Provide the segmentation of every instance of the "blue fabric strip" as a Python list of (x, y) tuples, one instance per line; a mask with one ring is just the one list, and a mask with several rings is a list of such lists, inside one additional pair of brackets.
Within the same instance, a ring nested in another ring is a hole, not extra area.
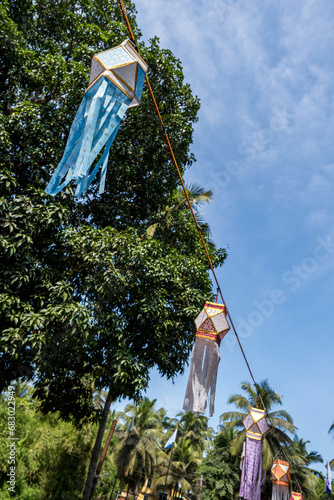
[[(82, 196), (90, 186), (101, 166), (102, 166), (99, 193), (104, 193), (106, 173), (110, 147), (115, 138), (121, 122), (131, 101), (132, 100), (121, 91), (106, 77), (101, 77), (86, 93), (81, 103), (73, 122), (66, 145), (63, 157), (46, 188), (45, 192), (53, 196), (60, 192), (70, 181), (74, 180), (76, 185), (75, 196)], [(91, 172), (90, 170), (94, 161), (105, 145), (105, 149), (100, 159)]]

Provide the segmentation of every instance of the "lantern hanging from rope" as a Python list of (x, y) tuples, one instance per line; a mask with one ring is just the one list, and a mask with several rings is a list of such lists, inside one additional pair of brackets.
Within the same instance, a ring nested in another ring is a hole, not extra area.
[[(67, 141), (63, 157), (46, 188), (46, 193), (54, 196), (64, 188), (70, 181), (74, 180), (76, 187), (75, 195), (80, 196), (87, 190), (101, 167), (101, 175), (99, 193), (104, 192), (109, 151), (126, 111), (128, 107), (139, 106), (145, 77), (148, 67), (133, 46), (130, 41), (126, 40), (119, 46), (95, 55), (92, 60), (89, 85), (74, 119)], [(104, 147), (104, 151), (96, 165), (92, 168), (94, 161)]]
[(186, 412), (191, 411), (196, 414), (203, 413), (207, 405), (208, 398), (210, 393), (209, 413), (210, 417), (214, 414), (214, 403), (218, 365), (220, 361), (219, 345), (222, 339), (226, 334), (230, 328), (226, 318), (226, 309), (224, 305), (210, 302), (205, 302), (204, 307), (195, 320), (197, 332), (191, 356), (190, 367), (190, 372), (184, 402), (183, 408)]
[(302, 498), (303, 498), (301, 493), (297, 492), (292, 492), (291, 495), (290, 500), (302, 500)]
[(248, 500), (260, 500), (262, 479), (262, 439), (268, 431), (269, 427), (265, 417), (265, 411), (257, 408), (250, 408), (250, 411), (243, 421), (246, 431), (246, 438), (245, 451), (242, 469), (241, 482), (239, 496)]
[(272, 500), (289, 500), (289, 493), (290, 471), (290, 467), (288, 462), (281, 460), (274, 460), (273, 465), (271, 471), (273, 484), (272, 495)]

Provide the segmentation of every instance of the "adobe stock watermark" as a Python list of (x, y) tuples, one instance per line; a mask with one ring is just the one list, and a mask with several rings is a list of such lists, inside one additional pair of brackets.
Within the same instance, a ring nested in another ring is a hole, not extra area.
[[(240, 316), (236, 318), (235, 325), (240, 340), (244, 340), (250, 337), (256, 329), (260, 327), (274, 313), (278, 306), (282, 305), (287, 300), (289, 293), (294, 292), (318, 270), (323, 262), (327, 261), (334, 253), (334, 239), (333, 235), (328, 235), (324, 237), (318, 237), (316, 241), (317, 243), (312, 254), (306, 257), (297, 265), (292, 266), (282, 274), (281, 280), (282, 286), (274, 289), (268, 294), (267, 298), (253, 301), (254, 309), (250, 312), (246, 318)], [(234, 352), (235, 347), (238, 343), (233, 331), (224, 337), (224, 343), (227, 347), (230, 353)]]
[(8, 445), (7, 443), (8, 451), (8, 471), (7, 475), (8, 491), (15, 493), (16, 479), (16, 442), (17, 438), (15, 436), (15, 389), (13, 386), (9, 386), (7, 390), (8, 391), (7, 402), (8, 424)]
[(238, 147), (238, 152), (243, 158), (239, 160), (235, 160), (229, 161), (221, 171), (210, 172), (209, 175), (214, 183), (215, 188), (224, 189), (228, 186), (232, 179), (242, 173), (247, 166), (247, 163), (252, 161), (269, 146), (269, 144), (273, 142), (275, 135), (286, 130), (291, 123), (292, 119), (291, 113), (284, 109), (275, 109), (270, 120), (269, 127), (263, 128), (255, 132), (246, 140), (241, 142)]

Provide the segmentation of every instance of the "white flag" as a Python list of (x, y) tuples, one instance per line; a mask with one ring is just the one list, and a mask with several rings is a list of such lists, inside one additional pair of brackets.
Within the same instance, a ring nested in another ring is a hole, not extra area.
[(240, 465), (240, 469), (243, 470), (243, 464), (245, 455), (246, 443), (245, 441), (243, 444), (243, 449), (241, 457)]
[(133, 416), (130, 424), (127, 430), (128, 434), (134, 426), (134, 422), (135, 416)]
[(332, 475), (330, 466), (329, 461), (327, 458), (327, 475), (325, 487), (327, 493), (330, 494), (331, 492)]
[(177, 428), (167, 442), (163, 449), (167, 449), (171, 447), (174, 443), (176, 440), (177, 430)]

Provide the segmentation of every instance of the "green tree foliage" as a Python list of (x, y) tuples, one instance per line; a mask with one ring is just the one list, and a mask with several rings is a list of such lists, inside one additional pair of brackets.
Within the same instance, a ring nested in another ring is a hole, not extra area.
[[(137, 404), (126, 405), (125, 411), (116, 415), (118, 422), (117, 431), (112, 440), (98, 481), (94, 498), (104, 495), (109, 497), (116, 479), (115, 494), (122, 487), (138, 493), (146, 478), (151, 478), (154, 490), (163, 491), (170, 458), (170, 465), (167, 477), (167, 487), (184, 494), (195, 500), (201, 494), (202, 500), (232, 500), (238, 492), (240, 483), (240, 455), (231, 455), (231, 447), (237, 432), (224, 426), (214, 438), (212, 429), (208, 428), (206, 417), (183, 413), (179, 421), (169, 418), (164, 408), (156, 408), (155, 400), (145, 398)], [(96, 423), (86, 423), (80, 431), (72, 423), (63, 421), (56, 412), (45, 416), (39, 412), (37, 403), (32, 397), (32, 388), (18, 382), (15, 387), (16, 409), (16, 435), (18, 439), (16, 447), (16, 497), (26, 500), (75, 500), (80, 498), (91, 450), (98, 427)], [(307, 442), (295, 437), (290, 445), (283, 447), (291, 465), (293, 488), (297, 479), (306, 497), (311, 499), (324, 498), (324, 476), (311, 468), (313, 463), (322, 462), (318, 453), (306, 451)], [(0, 499), (13, 498), (7, 490), (8, 456), (8, 433), (7, 394), (3, 393), (0, 398)], [(177, 440), (172, 450), (162, 450), (177, 425), (178, 429)], [(271, 500), (271, 481), (267, 476), (261, 496), (265, 500)], [(109, 432), (114, 415), (110, 414), (107, 424)], [(128, 429), (132, 420), (134, 425), (128, 433)], [(204, 447), (209, 451), (203, 454)]]
[(183, 493), (192, 498), (191, 492), (194, 493), (196, 489), (196, 471), (202, 460), (202, 454), (199, 449), (195, 450), (192, 446), (189, 440), (180, 439), (177, 443), (172, 446), (164, 455), (160, 454), (159, 466), (156, 475), (155, 483), (159, 489), (163, 489), (165, 485), (170, 489), (179, 489), (180, 493)]
[[(183, 212), (188, 206), (185, 194), (182, 188), (180, 188), (175, 190), (172, 196), (170, 205), (165, 207), (162, 211), (155, 216), (156, 222), (147, 229), (147, 235), (152, 236), (157, 233), (162, 237), (167, 234), (170, 236), (170, 227), (175, 228), (175, 224), (179, 221), (177, 231), (174, 236), (180, 238), (180, 234), (184, 235), (184, 231), (187, 226), (182, 220), (180, 212)], [(193, 184), (185, 188), (190, 202), (200, 228), (203, 235), (207, 237), (209, 246), (214, 249), (214, 244), (210, 239), (210, 229), (208, 225), (203, 219), (200, 212), (200, 208), (205, 203), (212, 202), (212, 191), (205, 191), (203, 187)], [(177, 218), (175, 212), (179, 212)]]
[[(41, 500), (52, 499), (73, 500), (81, 498), (80, 494), (84, 483), (86, 466), (94, 437), (96, 433), (96, 424), (86, 424), (80, 434), (72, 423), (61, 421), (57, 413), (42, 416), (38, 411), (36, 403), (31, 396), (31, 388), (22, 392), (22, 385), (17, 383), (15, 393), (16, 397), (15, 418), (16, 427), (15, 434), (18, 439), (16, 443), (16, 484), (14, 497), (26, 500)], [(0, 398), (0, 499), (14, 498), (8, 490), (8, 446), (8, 429), (6, 392)]]
[[(151, 401), (146, 398), (136, 405), (127, 405), (124, 412), (118, 415), (121, 422), (118, 434), (120, 439), (116, 461), (119, 468), (120, 475), (123, 479), (123, 488), (126, 484), (130, 491), (135, 491), (142, 486), (147, 478), (151, 478), (155, 488), (163, 489), (166, 482), (166, 487), (185, 493), (198, 490), (198, 479), (196, 475), (197, 468), (202, 461), (205, 444), (213, 437), (213, 430), (208, 427), (208, 418), (190, 413), (179, 413), (180, 421), (168, 418), (164, 409), (155, 409), (155, 400)], [(177, 427), (177, 440), (171, 449), (165, 450), (164, 446), (175, 430)]]
[(155, 484), (162, 489), (165, 485), (181, 494), (183, 493), (192, 498), (198, 490), (198, 479), (196, 475), (196, 471), (202, 460), (205, 448), (211, 440), (213, 435), (213, 429), (208, 427), (208, 418), (202, 415), (197, 416), (190, 412), (187, 413), (181, 412), (176, 416), (180, 419), (174, 422), (173, 428), (167, 433), (162, 442), (162, 446), (164, 446), (174, 430), (177, 428), (176, 442), (171, 449), (161, 451), (158, 456), (158, 465), (155, 476)]
[(208, 427), (208, 418), (203, 415), (196, 415), (190, 411), (186, 413), (182, 412), (178, 414), (179, 419), (180, 418), (178, 426), (178, 442), (186, 442), (196, 451), (200, 451), (201, 456), (202, 458), (207, 443), (211, 441), (214, 432), (212, 428)]
[(287, 447), (285, 451), (290, 463), (292, 476), (292, 484), (296, 489), (297, 482), (298, 482), (305, 496), (311, 500), (315, 500), (319, 498), (317, 491), (319, 480), (319, 472), (311, 468), (312, 464), (324, 462), (321, 456), (317, 451), (307, 452), (307, 445), (309, 442), (295, 436), (292, 442)]
[(160, 447), (160, 443), (166, 418), (166, 411), (162, 408), (156, 410), (155, 407), (156, 400), (151, 400), (145, 398), (137, 405), (129, 404), (119, 416), (123, 421), (122, 428), (118, 433), (120, 439), (117, 457), (117, 466), (126, 483), (134, 488), (138, 485), (140, 488), (145, 482), (146, 478), (152, 478), (154, 474), (157, 463), (157, 457)]
[[(0, 7), (1, 36), (0, 53), (1, 72), (0, 121), (0, 201), (1, 221), (0, 320), (2, 328), (0, 347), (1, 384), (3, 388), (12, 380), (34, 378), (35, 395), (39, 396), (42, 411), (59, 411), (62, 417), (81, 423), (87, 418), (100, 416), (101, 410), (93, 406), (93, 391), (110, 388), (110, 399), (139, 396), (140, 391), (148, 385), (150, 368), (157, 366), (161, 374), (171, 378), (182, 370), (193, 341), (193, 320), (204, 300), (210, 298), (211, 288), (207, 263), (191, 218), (184, 203), (151, 237), (146, 231), (161, 219), (160, 214), (172, 205), (178, 182), (153, 105), (145, 89), (141, 107), (128, 111), (111, 151), (105, 194), (98, 195), (98, 178), (85, 198), (74, 200), (72, 187), (53, 198), (43, 191), (62, 155), (70, 126), (87, 84), (91, 57), (95, 53), (117, 45), (127, 37), (117, 0), (37, 1), (5, 0)], [(127, 8), (142, 56), (149, 65), (149, 77), (182, 172), (194, 161), (190, 149), (199, 103), (184, 80), (180, 63), (170, 51), (161, 49), (156, 38), (145, 48), (135, 21), (135, 7), (127, 1)], [(214, 265), (222, 264), (226, 252), (209, 247)]]
[(237, 494), (240, 482), (241, 471), (240, 470), (240, 456), (231, 456), (231, 444), (235, 436), (235, 431), (224, 427), (214, 439), (212, 448), (206, 456), (198, 469), (197, 474), (198, 478), (202, 478), (202, 496), (203, 500), (233, 500)]

